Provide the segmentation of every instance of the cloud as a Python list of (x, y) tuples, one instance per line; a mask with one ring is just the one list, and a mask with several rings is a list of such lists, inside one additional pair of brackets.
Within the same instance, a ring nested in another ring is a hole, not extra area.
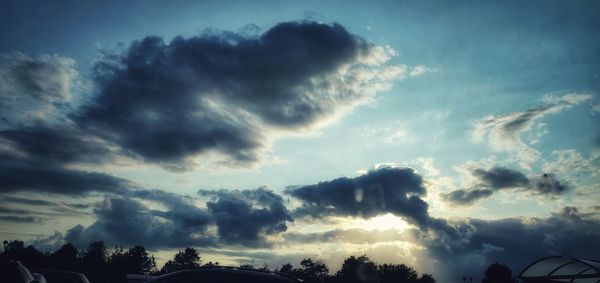
[(356, 134), (367, 143), (371, 143), (375, 142), (387, 144), (392, 144), (414, 142), (418, 140), (418, 137), (411, 133), (406, 124), (398, 121), (393, 122), (389, 122), (382, 125), (372, 125), (359, 128), (355, 130)]
[[(571, 255), (584, 258), (593, 258), (600, 247), (597, 240), (600, 235), (600, 220), (580, 212), (576, 207), (566, 207), (546, 218), (511, 218), (496, 220), (469, 219), (456, 221), (452, 224), (461, 232), (459, 237), (449, 241), (442, 241), (441, 237), (414, 230), (415, 240), (422, 246), (414, 249), (410, 253), (417, 259), (419, 267), (434, 271), (435, 277), (445, 281), (457, 281), (452, 278), (460, 278), (466, 275), (476, 277), (490, 264), (497, 262), (508, 264), (515, 274), (520, 272), (526, 265), (534, 260), (551, 255)], [(447, 237), (446, 233), (439, 236)]]
[(513, 154), (521, 163), (521, 167), (528, 168), (539, 159), (539, 152), (521, 139), (523, 134), (533, 129), (545, 115), (556, 114), (589, 100), (593, 97), (587, 94), (570, 94), (562, 96), (546, 96), (544, 99), (545, 104), (541, 106), (535, 107), (522, 112), (516, 112), (508, 114), (493, 116), (489, 116), (476, 122), (472, 135), (474, 140), (478, 142), (487, 139), (488, 144), (493, 150)]
[(0, 156), (0, 183), (2, 183), (0, 190), (2, 193), (25, 191), (73, 195), (82, 195), (93, 191), (98, 192), (118, 193), (131, 188), (137, 188), (137, 184), (125, 179), (102, 173), (77, 170), (73, 170), (50, 164), (29, 163), (11, 156)]
[[(87, 172), (78, 169), (80, 165), (103, 165), (125, 158), (154, 163), (172, 170), (184, 170), (196, 163), (199, 154), (221, 152), (226, 164), (240, 166), (255, 164), (276, 136), (312, 129), (334, 119), (355, 106), (373, 99), (376, 92), (388, 87), (390, 80), (405, 76), (407, 66), (386, 64), (395, 53), (391, 48), (377, 45), (350, 33), (338, 24), (321, 24), (313, 22), (288, 22), (276, 25), (261, 35), (236, 34), (229, 32), (207, 32), (192, 38), (177, 37), (168, 43), (157, 37), (148, 37), (132, 43), (126, 51), (106, 56), (98, 60), (93, 69), (96, 94), (78, 109), (69, 113), (57, 120), (37, 119), (30, 121), (25, 118), (0, 129), (0, 166), (3, 170), (0, 179), (8, 185), (2, 188), (3, 192), (28, 191), (75, 194), (97, 191), (115, 192), (127, 187), (137, 187), (133, 182), (99, 172)], [(26, 98), (49, 107), (61, 107), (69, 103), (72, 86), (77, 75), (73, 60), (57, 56), (44, 56), (34, 59), (20, 53), (3, 56), (1, 96), (22, 114), (31, 103), (16, 99)]]
[(70, 101), (72, 87), (79, 73), (75, 70), (75, 61), (69, 58), (53, 55), (42, 55), (37, 58), (32, 58), (22, 53), (17, 53), (0, 54), (0, 106), (2, 123), (6, 124), (21, 123), (26, 120), (33, 119), (48, 118), (44, 116)]
[(141, 245), (151, 248), (180, 248), (190, 246), (212, 247), (234, 245), (252, 247), (262, 247), (270, 245), (266, 236), (282, 233), (287, 230), (286, 221), (293, 221), (280, 196), (264, 188), (254, 190), (232, 191), (200, 191), (199, 195), (210, 198), (205, 201), (206, 207), (196, 206), (203, 199), (157, 190), (136, 190), (119, 197), (109, 197), (97, 205), (94, 211), (97, 220), (88, 227), (78, 225), (70, 229), (65, 235), (65, 240), (81, 246), (95, 240), (103, 240), (108, 243), (130, 246)]
[(99, 91), (93, 102), (85, 106), (71, 116), (80, 126), (117, 145), (132, 156), (168, 167), (182, 169), (194, 162), (189, 159), (205, 152), (219, 152), (236, 164), (250, 164), (256, 162), (271, 140), (270, 132), (293, 132), (316, 127), (338, 116), (347, 110), (372, 99), (376, 92), (388, 87), (391, 79), (404, 76), (403, 66), (383, 66), (395, 53), (391, 48), (379, 46), (350, 33), (338, 24), (323, 24), (312, 22), (288, 22), (278, 24), (259, 36), (246, 36), (229, 32), (208, 32), (192, 38), (177, 37), (168, 43), (157, 37), (149, 37), (133, 42), (126, 52), (102, 59), (95, 66), (96, 86)]
[(475, 168), (470, 171), (471, 176), (475, 179), (469, 188), (456, 190), (442, 195), (445, 199), (454, 204), (461, 205), (469, 205), (481, 199), (492, 196), (496, 192), (502, 190), (513, 190), (526, 191), (545, 196), (550, 197), (564, 194), (570, 189), (567, 185), (557, 180), (553, 174), (544, 173), (541, 176), (529, 178), (519, 171), (503, 167), (493, 167), (488, 169)]
[(75, 127), (66, 125), (56, 126), (38, 124), (25, 127), (4, 130), (0, 131), (0, 141), (4, 148), (0, 147), (0, 153), (14, 155), (29, 163), (48, 164), (52, 164), (60, 166), (66, 164), (99, 164), (110, 161), (114, 159), (114, 154), (102, 141), (87, 135)]
[(151, 209), (138, 199), (125, 197), (121, 198), (106, 198), (93, 210), (97, 220), (88, 227), (78, 225), (68, 230), (64, 237), (66, 241), (73, 243), (78, 246), (84, 246), (93, 241), (102, 240), (111, 245), (121, 245), (128, 246), (141, 245), (153, 249), (211, 245), (215, 239), (205, 234), (209, 219), (207, 215), (199, 210), (192, 215), (201, 217), (190, 222), (191, 215), (179, 218), (177, 213), (166, 214), (161, 211)]
[(53, 127), (37, 123), (39, 124), (19, 128), (0, 130), (0, 180), (1, 186), (0, 193), (26, 191), (73, 195), (82, 195), (93, 191), (100, 192), (118, 192), (130, 188), (138, 188), (137, 184), (128, 180), (99, 172), (91, 172), (75, 169), (73, 165), (84, 164), (101, 164), (115, 159), (115, 154), (102, 141), (86, 135), (74, 127), (68, 125)]
[(572, 149), (568, 150), (558, 150), (552, 151), (551, 156), (554, 158), (543, 164), (543, 170), (547, 172), (554, 172), (564, 178), (572, 182), (580, 181), (585, 176), (596, 177), (600, 172), (600, 154), (596, 153), (592, 153), (590, 157), (585, 157), (578, 151)]
[(287, 189), (286, 193), (302, 201), (302, 206), (294, 211), (298, 215), (309, 215), (313, 217), (340, 216), (351, 216), (367, 218), (387, 213), (391, 213), (403, 218), (411, 223), (421, 225), (428, 225), (429, 218), (428, 213), (428, 205), (422, 198), (426, 193), (422, 177), (410, 168), (402, 168), (386, 166), (382, 166), (355, 178), (343, 177), (328, 181), (324, 181), (313, 185), (291, 187)]
[(208, 211), (212, 213), (215, 222), (217, 226), (217, 231), (221, 241), (228, 244), (236, 244), (250, 246), (258, 246), (266, 244), (265, 237), (269, 235), (278, 234), (287, 230), (286, 222), (291, 222), (294, 220), (286, 207), (282, 197), (264, 188), (259, 188), (254, 190), (234, 191), (208, 191), (200, 190), (199, 194), (205, 196), (210, 196), (214, 199), (206, 203)]
[(284, 245), (304, 244), (323, 243), (328, 243), (332, 242), (339, 243), (364, 244), (371, 244), (383, 242), (389, 242), (400, 241), (404, 239), (403, 233), (397, 230), (392, 229), (384, 230), (375, 230), (371, 231), (357, 228), (351, 229), (338, 229), (321, 232), (309, 233), (302, 233), (292, 232), (283, 234), (284, 241)]
[(16, 223), (37, 224), (41, 224), (45, 223), (47, 219), (45, 218), (30, 216), (9, 215), (0, 215), (0, 222), (11, 222)]
[(0, 196), (0, 203), (3, 207), (0, 207), (0, 214), (6, 215), (27, 216), (34, 216), (40, 222), (45, 222), (46, 219), (50, 217), (71, 216), (80, 216), (86, 213), (80, 210), (74, 210), (58, 203), (48, 202), (32, 205), (35, 207), (19, 205), (25, 202), (20, 202), (21, 198), (13, 198), (4, 196)]

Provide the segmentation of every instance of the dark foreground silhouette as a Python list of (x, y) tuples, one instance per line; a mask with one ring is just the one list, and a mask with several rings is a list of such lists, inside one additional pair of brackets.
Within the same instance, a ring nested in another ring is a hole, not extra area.
[[(348, 257), (344, 261), (340, 270), (330, 275), (327, 265), (315, 261), (310, 258), (303, 259), (297, 267), (288, 263), (272, 270), (266, 265), (258, 267), (248, 264), (242, 265), (238, 268), (226, 268), (212, 262), (202, 265), (200, 256), (194, 248), (188, 248), (175, 254), (173, 259), (169, 260), (158, 270), (155, 259), (144, 247), (138, 246), (127, 249), (116, 247), (110, 254), (103, 242), (92, 242), (85, 250), (79, 250), (69, 242), (53, 252), (42, 252), (30, 244), (26, 246), (24, 241), (4, 241), (4, 250), (0, 254), (0, 258), (17, 260), (31, 270), (40, 270), (49, 269), (75, 272), (84, 274), (91, 283), (127, 283), (127, 274), (148, 274), (156, 276), (166, 275), (153, 280), (157, 283), (167, 283), (184, 282), (176, 279), (185, 277), (196, 278), (193, 282), (227, 282), (239, 276), (257, 276), (262, 279), (255, 282), (298, 282), (292, 278), (298, 278), (308, 283), (324, 282), (341, 283), (388, 283), (395, 282), (418, 283), (433, 283), (437, 281), (429, 274), (419, 275), (413, 268), (404, 264), (376, 264), (365, 255)], [(483, 283), (514, 283), (512, 272), (507, 266), (497, 263), (490, 266), (486, 271)], [(214, 281), (205, 281), (211, 277)]]

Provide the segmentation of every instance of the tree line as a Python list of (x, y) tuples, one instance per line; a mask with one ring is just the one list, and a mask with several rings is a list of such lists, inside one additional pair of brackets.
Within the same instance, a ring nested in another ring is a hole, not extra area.
[[(33, 269), (55, 269), (84, 273), (91, 283), (127, 283), (126, 274), (140, 274), (161, 275), (180, 270), (199, 268), (203, 265), (198, 251), (193, 248), (187, 248), (177, 253), (159, 269), (156, 264), (155, 258), (143, 246), (137, 246), (127, 249), (117, 246), (109, 253), (107, 248), (102, 241), (92, 242), (86, 249), (80, 250), (70, 243), (66, 243), (56, 250), (51, 252), (43, 252), (31, 245), (26, 245), (22, 240), (4, 241), (4, 249), (0, 256), (21, 261), (27, 267)], [(414, 268), (404, 264), (378, 264), (369, 259), (365, 254), (360, 256), (351, 256), (345, 259), (340, 270), (333, 274), (329, 274), (329, 269), (325, 264), (317, 262), (310, 258), (303, 259), (297, 267), (287, 263), (272, 270), (267, 266), (258, 267), (248, 264), (241, 265), (240, 268), (253, 269), (257, 270), (282, 272), (294, 275), (308, 283), (326, 282), (330, 283), (390, 283), (394, 282), (417, 283), (433, 283), (437, 281), (429, 274), (419, 275)], [(504, 265), (496, 263), (487, 269), (483, 283), (510, 283), (512, 279), (512, 272)], [(207, 262), (204, 266), (218, 265), (218, 262)]]

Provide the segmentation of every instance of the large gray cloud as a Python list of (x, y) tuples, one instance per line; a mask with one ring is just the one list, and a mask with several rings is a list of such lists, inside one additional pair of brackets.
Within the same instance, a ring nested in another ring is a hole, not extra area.
[(102, 60), (95, 66), (96, 82), (99, 92), (94, 101), (73, 115), (75, 121), (92, 132), (120, 146), (132, 156), (176, 168), (186, 165), (186, 158), (208, 151), (221, 152), (233, 162), (255, 162), (259, 157), (259, 153), (268, 143), (266, 132), (273, 130), (296, 129), (311, 127), (370, 97), (390, 79), (401, 74), (399, 67), (380, 70), (376, 68), (390, 58), (391, 52), (350, 33), (341, 26), (307, 22), (280, 23), (258, 37), (248, 37), (229, 32), (204, 34), (189, 38), (177, 37), (167, 44), (159, 37), (147, 37), (132, 44), (126, 52)]
[[(254, 190), (232, 191), (200, 191), (201, 196), (210, 198), (206, 201), (206, 208), (195, 205), (203, 199), (157, 190), (135, 190), (122, 197), (111, 197), (98, 204), (94, 211), (97, 220), (88, 227), (78, 225), (69, 230), (65, 236), (66, 240), (82, 246), (92, 241), (101, 240), (111, 244), (130, 245), (143, 245), (150, 248), (178, 248), (192, 246), (240, 245), (254, 247), (271, 245), (265, 236), (282, 233), (287, 230), (286, 221), (293, 221), (280, 196), (266, 189), (261, 188)], [(162, 209), (152, 209), (148, 201), (165, 207)], [(216, 227), (216, 233), (211, 232), (210, 227)]]
[(293, 219), (284, 202), (282, 197), (264, 188), (260, 188), (255, 190), (233, 191), (199, 191), (199, 195), (212, 196), (212, 200), (207, 202), (208, 209), (212, 214), (217, 226), (217, 231), (220, 238), (224, 243), (257, 246), (267, 244), (265, 240), (265, 236), (281, 233), (287, 230), (286, 222), (292, 222)]
[(470, 185), (472, 188), (460, 189), (442, 195), (445, 199), (454, 204), (463, 205), (470, 205), (477, 201), (491, 196), (496, 192), (500, 190), (508, 190), (510, 189), (530, 192), (548, 197), (552, 197), (564, 194), (571, 188), (565, 184), (557, 180), (553, 174), (544, 174), (534, 177), (527, 177), (520, 171), (504, 167), (494, 167), (487, 169), (476, 168), (470, 172), (475, 179), (474, 183)]
[(353, 178), (344, 177), (318, 183), (313, 185), (292, 187), (288, 188), (286, 193), (297, 198), (303, 202), (302, 206), (295, 211), (296, 215), (309, 215), (314, 217), (335, 216), (353, 216), (367, 218), (387, 213), (392, 213), (405, 219), (414, 224), (425, 226), (430, 225), (430, 218), (428, 214), (428, 205), (422, 198), (426, 193), (422, 177), (410, 168), (401, 168), (382, 166), (363, 175)]
[(118, 193), (131, 188), (137, 188), (138, 185), (128, 180), (103, 173), (69, 169), (55, 164), (30, 163), (10, 155), (4, 155), (0, 154), (0, 189), (0, 193), (25, 191), (73, 195), (83, 195), (93, 191), (97, 192)]
[(111, 245), (122, 245), (129, 246), (140, 245), (150, 248), (168, 248), (192, 246), (201, 246), (214, 244), (214, 239), (205, 233), (209, 220), (208, 214), (198, 208), (192, 209), (188, 207), (180, 209), (188, 211), (189, 215), (182, 215), (177, 212), (167, 213), (151, 209), (139, 199), (127, 197), (122, 198), (114, 197), (106, 199), (93, 210), (97, 220), (88, 227), (78, 225), (68, 230), (64, 239), (79, 246), (84, 246), (93, 241), (102, 240)]
[(29, 191), (73, 195), (82, 195), (93, 191), (100, 192), (116, 192), (139, 187), (134, 182), (104, 173), (72, 169), (73, 165), (84, 164), (100, 164), (113, 160), (116, 155), (106, 147), (104, 142), (84, 134), (74, 126), (64, 125), (51, 128), (44, 124), (37, 123), (35, 124), (19, 128), (0, 130), (0, 184), (1, 182), (0, 192), (8, 192)]
[[(227, 32), (206, 32), (191, 38), (177, 37), (168, 43), (157, 37), (148, 37), (132, 43), (126, 51), (102, 57), (94, 66), (95, 95), (79, 108), (58, 119), (48, 119), (43, 115), (32, 120), (24, 118), (0, 128), (0, 181), (8, 185), (2, 187), (3, 192), (32, 191), (72, 194), (83, 194), (91, 191), (112, 192), (137, 186), (129, 181), (99, 172), (88, 172), (76, 169), (81, 164), (101, 165), (112, 163), (118, 158), (131, 158), (160, 165), (168, 169), (179, 170), (189, 168), (200, 154), (217, 151), (225, 157), (220, 162), (236, 165), (248, 165), (257, 162), (273, 137), (272, 131), (296, 132), (316, 127), (348, 109), (368, 100), (390, 80), (406, 73), (405, 66), (384, 66), (394, 52), (389, 48), (378, 46), (346, 31), (341, 25), (310, 22), (288, 22), (278, 24), (259, 36), (248, 36)], [(76, 75), (73, 60), (56, 56), (43, 56), (35, 60), (23, 54), (0, 57), (5, 63), (0, 70), (2, 98), (26, 97), (55, 108), (69, 102), (71, 86)], [(22, 112), (30, 102), (13, 102), (15, 109)]]

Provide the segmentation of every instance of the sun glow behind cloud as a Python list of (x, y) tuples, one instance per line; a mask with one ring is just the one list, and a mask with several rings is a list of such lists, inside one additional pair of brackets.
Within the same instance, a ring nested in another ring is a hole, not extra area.
[(402, 231), (408, 228), (409, 224), (405, 221), (399, 217), (395, 216), (390, 213), (378, 216), (368, 219), (362, 219), (356, 218), (344, 224), (345, 228), (359, 228), (371, 231), (376, 230), (385, 230), (392, 229)]

